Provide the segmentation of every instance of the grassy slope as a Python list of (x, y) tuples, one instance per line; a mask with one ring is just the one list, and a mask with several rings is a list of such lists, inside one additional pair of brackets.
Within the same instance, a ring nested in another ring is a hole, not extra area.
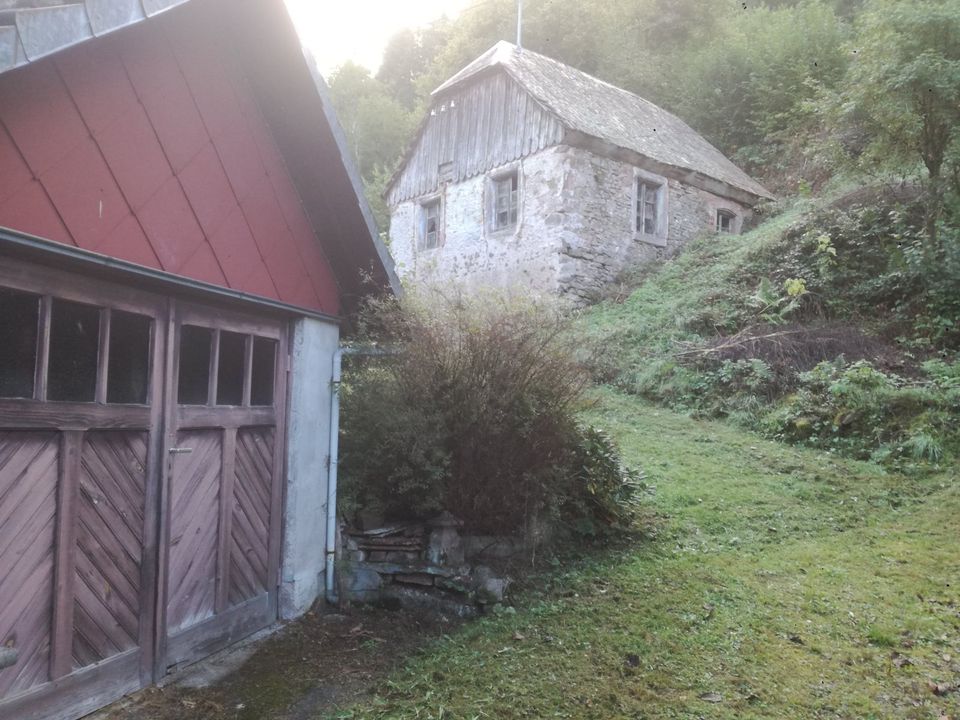
[(696, 242), (684, 252), (652, 273), (622, 302), (605, 302), (588, 309), (582, 316), (581, 330), (604, 348), (604, 357), (620, 376), (619, 381), (627, 390), (634, 391), (636, 378), (644, 375), (650, 357), (666, 356), (676, 350), (678, 342), (693, 342), (718, 333), (731, 332), (756, 314), (748, 305), (749, 298), (757, 288), (759, 277), (770, 262), (758, 262), (757, 257), (781, 244), (783, 231), (801, 219), (814, 203), (806, 200), (744, 235), (710, 235)]
[(430, 648), (364, 703), (337, 716), (347, 718), (936, 718), (960, 714), (960, 690), (939, 698), (926, 684), (960, 681), (960, 497), (955, 470), (922, 479), (885, 475), (875, 467), (764, 441), (722, 423), (697, 422), (606, 390), (593, 419), (613, 430), (629, 460), (643, 467), (657, 489), (653, 504), (659, 517), (657, 536), (634, 549), (572, 571), (551, 593), (525, 599), (517, 614), (479, 620)]

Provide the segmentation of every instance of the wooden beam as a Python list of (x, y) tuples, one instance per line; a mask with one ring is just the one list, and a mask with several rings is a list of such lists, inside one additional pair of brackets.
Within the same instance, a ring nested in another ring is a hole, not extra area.
[(218, 550), (215, 609), (217, 613), (221, 613), (229, 607), (230, 573), (230, 558), (232, 543), (232, 531), (234, 496), (237, 428), (224, 428), (222, 443), (222, 458), (219, 500)]
[(72, 670), (73, 627), (74, 623), (74, 586), (76, 575), (76, 543), (80, 466), (83, 432), (78, 430), (67, 430), (61, 435), (59, 476), (57, 498), (55, 587), (54, 596), (53, 623), (50, 678), (56, 680), (70, 674)]
[(40, 309), (39, 328), (36, 359), (35, 374), (34, 399), (42, 402), (46, 400), (47, 392), (47, 380), (49, 364), (50, 329), (51, 325), (52, 303), (52, 297), (48, 295), (41, 298)]

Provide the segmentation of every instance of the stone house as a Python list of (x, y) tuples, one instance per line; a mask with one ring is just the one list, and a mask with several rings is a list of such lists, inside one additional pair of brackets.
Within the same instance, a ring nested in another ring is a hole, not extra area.
[(750, 219), (754, 205), (772, 195), (679, 118), (640, 97), (535, 52), (501, 41), (434, 91), (431, 107), (402, 163), (384, 193), (391, 211), (390, 244), (402, 279), (418, 282), (464, 281), (468, 285), (516, 286), (565, 296), (576, 303), (586, 302), (625, 268), (674, 253), (695, 237), (711, 232), (739, 233)]

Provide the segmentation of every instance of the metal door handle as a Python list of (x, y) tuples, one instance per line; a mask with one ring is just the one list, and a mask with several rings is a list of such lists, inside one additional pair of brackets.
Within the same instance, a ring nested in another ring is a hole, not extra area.
[(188, 454), (193, 452), (193, 448), (179, 448), (173, 447), (175, 448), (169, 448), (168, 452), (172, 454)]

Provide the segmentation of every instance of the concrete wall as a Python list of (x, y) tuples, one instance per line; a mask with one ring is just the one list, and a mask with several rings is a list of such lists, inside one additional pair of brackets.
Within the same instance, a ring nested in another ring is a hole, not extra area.
[[(466, 284), (524, 288), (560, 294), (579, 304), (590, 300), (627, 268), (674, 254), (695, 237), (714, 231), (717, 209), (726, 209), (736, 214), (735, 233), (750, 216), (749, 208), (699, 189), (659, 176), (627, 163), (596, 155), (583, 149), (559, 145), (490, 173), (494, 175), (516, 168), (520, 175), (520, 216), (516, 229), (506, 234), (487, 231), (485, 217), (490, 183), (488, 175), (445, 186), (439, 193), (401, 203), (391, 210), (390, 244), (401, 277), (407, 282), (434, 283), (456, 280)], [(661, 206), (664, 230), (652, 238), (635, 232), (636, 182), (638, 175), (667, 187)], [(441, 201), (442, 240), (439, 248), (417, 250), (420, 203), (439, 197)]]
[(296, 617), (306, 611), (323, 592), (324, 586), (326, 498), (328, 476), (329, 432), (332, 370), (332, 361), (339, 342), (339, 328), (335, 325), (314, 319), (301, 319), (295, 323), (291, 348), (291, 385), (288, 407), (286, 496), (280, 598), (280, 616), (285, 619)]

